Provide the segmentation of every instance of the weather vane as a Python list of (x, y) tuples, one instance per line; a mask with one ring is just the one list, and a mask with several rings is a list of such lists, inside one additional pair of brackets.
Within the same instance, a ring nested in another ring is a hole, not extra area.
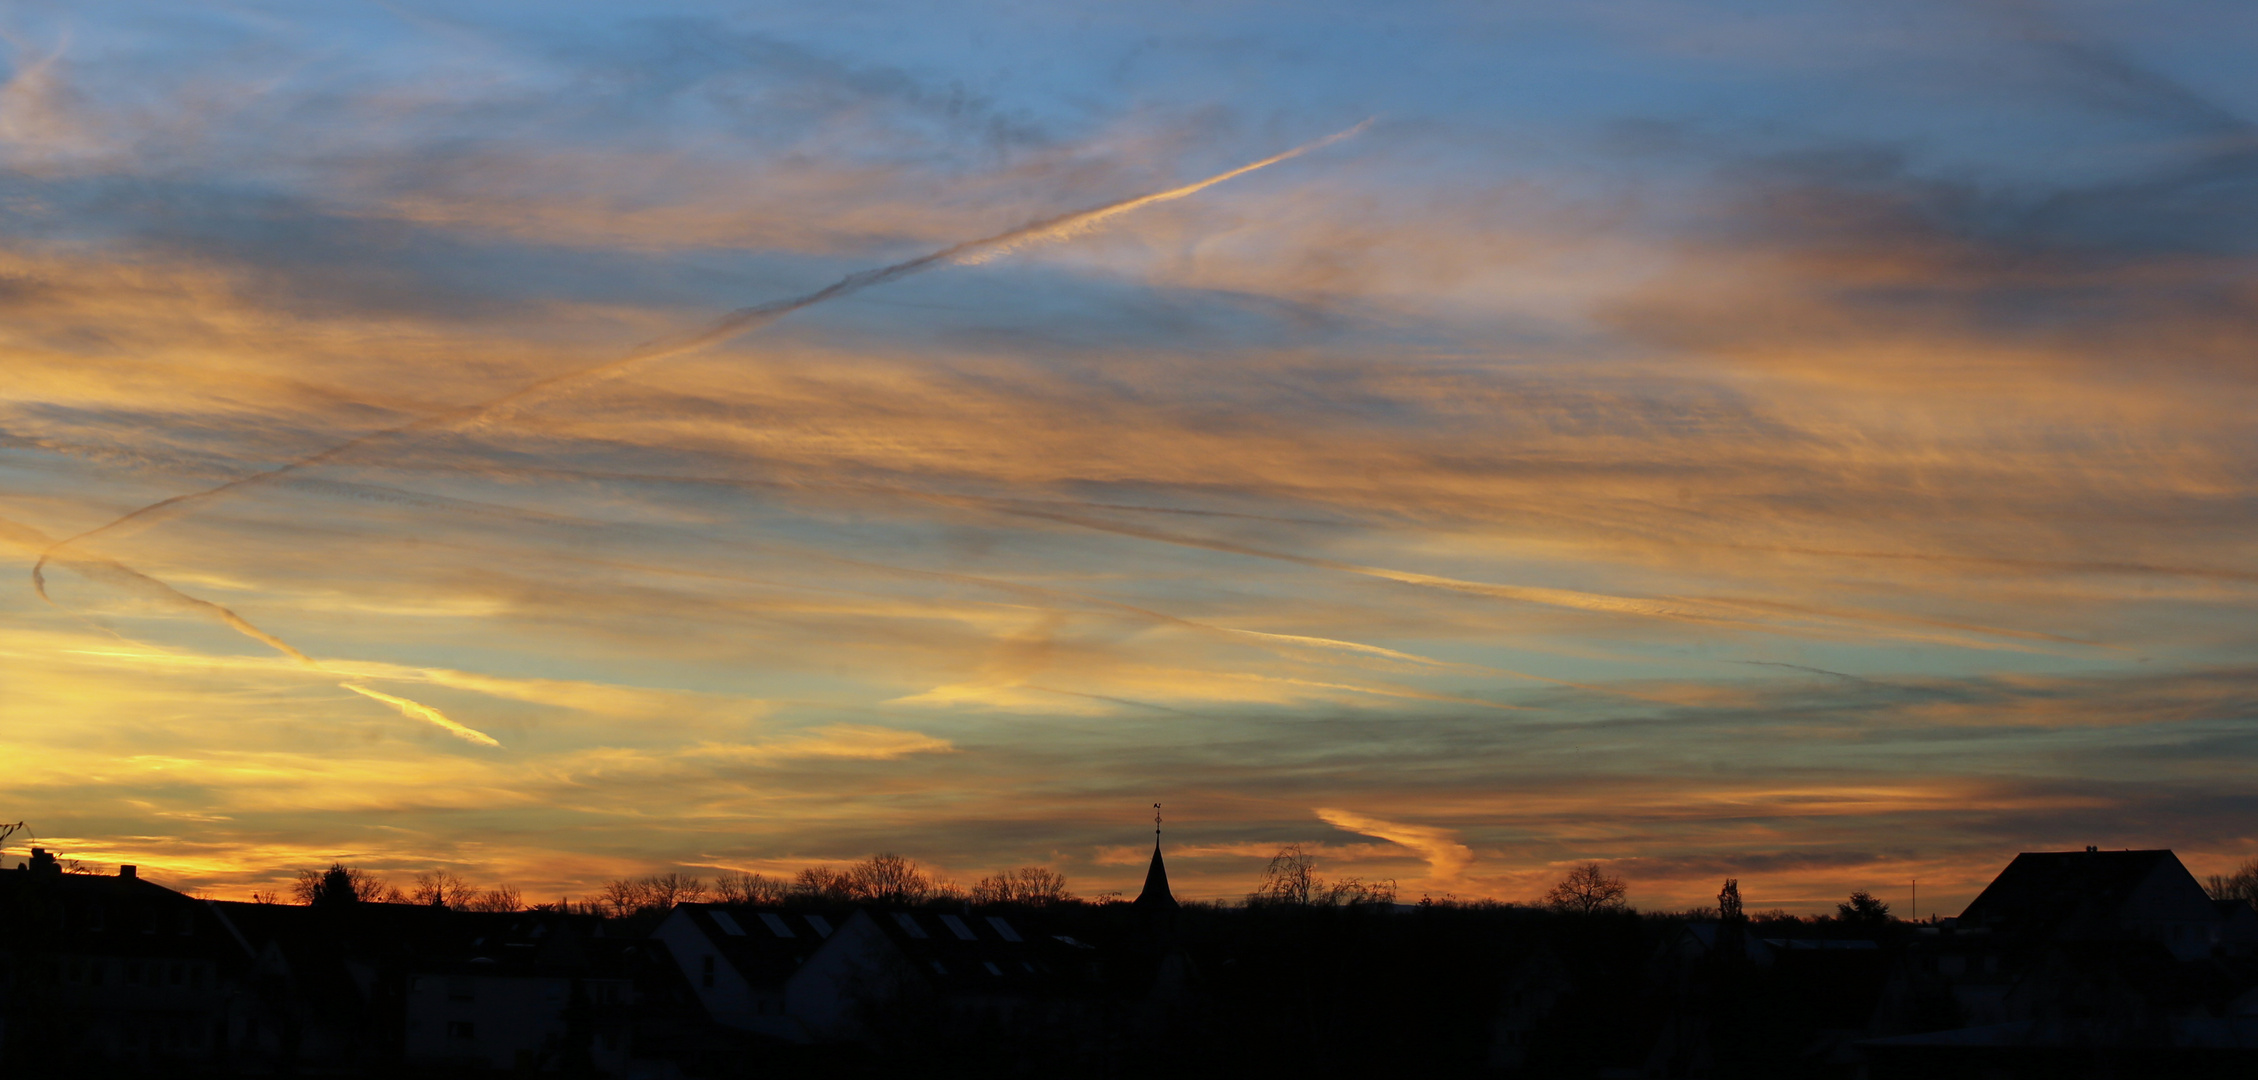
[(1158, 842), (1161, 832), (1162, 817), (1161, 812), (1161, 804), (1155, 803), (1153, 807), (1155, 811), (1154, 817), (1156, 844)]

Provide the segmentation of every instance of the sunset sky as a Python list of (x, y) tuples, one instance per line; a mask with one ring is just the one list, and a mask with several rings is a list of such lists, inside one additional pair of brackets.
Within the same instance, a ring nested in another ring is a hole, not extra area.
[[(1530, 900), (1575, 863), (1600, 861), (1645, 909), (1707, 904), (1735, 876), (1751, 909), (1823, 910), (1855, 888), (1952, 915), (2018, 850), (2170, 846), (2201, 876), (2258, 854), (2258, 9), (2243, 3), (1479, 3), (175, 4), (26, 0), (0, 11), (0, 809), (64, 856), (233, 899), (338, 859), (402, 881), (435, 868), (546, 900), (647, 871), (776, 873), (896, 850), (957, 881), (1041, 862), (1085, 895), (1137, 888), (1158, 801), (1180, 897), (1243, 896), (1279, 845), (1301, 843), (1328, 874), (1397, 880), (1402, 894)], [(1035, 224), (1039, 228), (884, 276), (849, 278)], [(1182, 188), (1301, 147), (1307, 151), (1190, 192)]]

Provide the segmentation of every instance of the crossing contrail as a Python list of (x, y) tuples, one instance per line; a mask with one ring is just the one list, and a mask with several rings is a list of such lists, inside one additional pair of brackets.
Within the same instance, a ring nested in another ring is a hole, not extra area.
[(978, 264), (1026, 247), (1065, 240), (1100, 227), (1105, 222), (1153, 204), (1184, 198), (1234, 178), (1342, 141), (1363, 131), (1372, 121), (1368, 119), (1350, 128), (1257, 161), (1185, 185), (1029, 223), (995, 235), (967, 241), (888, 266), (852, 273), (821, 289), (803, 295), (730, 312), (698, 332), (679, 338), (649, 343), (617, 359), (544, 378), (496, 398), (371, 432), (274, 468), (146, 505), (100, 526), (63, 539), (42, 552), (32, 571), (33, 586), (45, 597), (44, 568), (55, 555), (75, 545), (132, 524), (153, 525), (202, 502), (241, 489), (270, 483), (293, 473), (339, 460), (366, 446), (419, 432), (484, 424), (571, 385), (602, 377), (616, 377), (642, 366), (709, 346), (772, 323), (788, 314), (947, 264)]
[[(800, 296), (732, 311), (691, 335), (649, 343), (617, 359), (543, 378), (499, 397), (364, 434), (283, 465), (143, 506), (100, 526), (43, 546), (30, 574), (39, 598), (53, 604), (46, 588), (45, 568), (59, 561), (95, 576), (157, 592), (169, 601), (200, 612), (314, 670), (327, 670), (305, 653), (222, 606), (189, 595), (113, 559), (71, 556), (73, 546), (131, 525), (150, 527), (225, 494), (276, 481), (303, 470), (346, 459), (364, 447), (417, 433), (491, 423), (550, 394), (592, 379), (621, 376), (641, 366), (713, 345), (774, 322), (788, 314), (940, 266), (978, 264), (1033, 245), (1062, 241), (1093, 230), (1110, 220), (1154, 204), (1184, 198), (1234, 178), (1339, 142), (1361, 132), (1372, 122), (1368, 119), (1351, 128), (1186, 185), (1032, 222), (988, 237), (961, 242), (910, 260), (847, 275), (828, 286)], [(492, 737), (451, 720), (435, 708), (348, 681), (340, 687), (389, 705), (477, 745), (499, 747)]]

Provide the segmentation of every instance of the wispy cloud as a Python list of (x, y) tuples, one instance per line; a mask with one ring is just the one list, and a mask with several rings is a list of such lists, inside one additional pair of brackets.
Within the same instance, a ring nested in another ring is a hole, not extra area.
[[(1142, 11), (965, 12), (950, 29), (595, 9), (576, 21), (344, 8), (255, 17), (100, 0), (63, 26), (12, 22), (0, 98), (0, 554), (53, 591), (0, 590), (0, 744), (41, 835), (231, 892), (342, 856), (397, 874), (435, 863), (562, 893), (638, 868), (780, 867), (902, 849), (959, 874), (1046, 861), (1087, 891), (1135, 887), (1145, 806), (1169, 803), (1171, 870), (1188, 896), (1242, 896), (1281, 843), (1321, 852), (1326, 871), (1527, 900), (1579, 861), (1606, 862), (1647, 906), (1707, 903), (1731, 875), (1755, 903), (1813, 907), (1911, 875), (1944, 903), (2023, 847), (2172, 844), (2202, 870), (2248, 856), (2253, 525), (2251, 151), (2234, 79), (2251, 20), (2206, 7), (2199, 41), (2172, 19), (1992, 6), (1896, 16), (1830, 3), (1740, 13), (1335, 8), (1293, 25), (1233, 7), (1159, 24)], [(1317, 154), (1263, 159), (1376, 112), (1387, 119)]]
[(1337, 828), (1385, 839), (1416, 852), (1429, 866), (1428, 882), (1435, 888), (1446, 889), (1457, 886), (1475, 861), (1475, 854), (1450, 830), (1393, 822), (1344, 810), (1319, 808), (1313, 812), (1321, 819)]

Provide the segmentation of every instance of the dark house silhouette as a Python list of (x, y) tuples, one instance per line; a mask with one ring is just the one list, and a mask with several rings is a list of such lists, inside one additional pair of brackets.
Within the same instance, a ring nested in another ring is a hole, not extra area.
[(256, 1038), (259, 1008), (229, 990), (229, 978), (242, 953), (206, 903), (140, 879), (134, 865), (121, 866), (116, 876), (67, 872), (49, 852), (34, 848), (28, 861), (0, 874), (0, 1026), (7, 1056), (0, 1073), (66, 1075), (74, 1068), (209, 1069), (224, 1066), (243, 1052), (246, 1026)]
[(1965, 910), (1956, 924), (2029, 940), (2040, 939), (2057, 942), (2150, 940), (2163, 945), (2176, 959), (2193, 960), (2209, 956), (2226, 938), (2230, 921), (2169, 849), (2104, 851), (2090, 847), (2082, 852), (2021, 852)]
[(2089, 847), (2083, 851), (2020, 853), (1957, 919), (1912, 929), (1873, 1029), (1884, 1036), (1859, 1044), (1876, 1078), (1972, 1075), (2115, 1075), (2258, 1076), (2258, 1003), (2247, 993), (2258, 974), (2247, 958), (2252, 921), (2249, 907), (2215, 903), (2169, 849), (2104, 851)]

